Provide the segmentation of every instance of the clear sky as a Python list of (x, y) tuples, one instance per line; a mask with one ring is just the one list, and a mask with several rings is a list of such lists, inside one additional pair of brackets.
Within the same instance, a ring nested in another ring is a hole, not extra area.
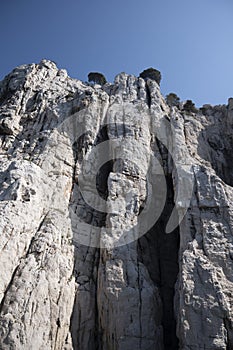
[(160, 70), (162, 74), (161, 89), (164, 95), (170, 92), (176, 92), (182, 100), (191, 99), (199, 106), (206, 103), (215, 104), (226, 104), (228, 98), (233, 96), (233, 0), (116, 0), (1, 0), (0, 9), (0, 31), (1, 35), (0, 44), (0, 80), (16, 66), (26, 63), (38, 62), (43, 58), (54, 60), (60, 68), (65, 68), (70, 76), (86, 81), (89, 71), (98, 71), (104, 73), (108, 81), (113, 81), (115, 75), (123, 71), (137, 76), (146, 68), (153, 67)]

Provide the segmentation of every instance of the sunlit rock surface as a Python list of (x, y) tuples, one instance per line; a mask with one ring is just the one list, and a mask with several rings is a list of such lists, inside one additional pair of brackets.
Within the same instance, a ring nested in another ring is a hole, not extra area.
[(167, 106), (156, 82), (121, 73), (115, 79), (114, 84), (92, 85), (68, 77), (65, 70), (59, 70), (53, 62), (44, 60), (37, 64), (25, 65), (17, 68), (0, 83), (0, 197), (1, 201), (0, 244), (0, 349), (30, 350), (34, 349), (81, 350), (177, 350), (228, 350), (233, 349), (233, 171), (233, 99), (229, 99), (228, 105), (213, 107), (207, 104), (196, 114), (184, 112)]

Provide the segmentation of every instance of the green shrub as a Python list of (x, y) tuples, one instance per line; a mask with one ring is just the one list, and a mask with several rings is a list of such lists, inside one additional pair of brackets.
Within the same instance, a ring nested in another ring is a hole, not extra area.
[(160, 71), (157, 70), (153, 68), (149, 68), (145, 70), (141, 73), (140, 72), (140, 77), (144, 79), (150, 79), (155, 80), (160, 86), (161, 79), (161, 75)]
[(200, 109), (199, 107), (200, 112), (204, 115), (209, 115), (207, 114), (211, 113), (211, 111), (213, 108), (210, 104), (207, 104), (203, 105)]
[(99, 85), (103, 85), (107, 82), (106, 79), (103, 74), (96, 72), (90, 72), (88, 75), (88, 80), (89, 82), (93, 82), (99, 84)]
[(170, 107), (174, 106), (179, 107), (180, 103), (180, 98), (174, 93), (169, 93), (166, 97), (166, 101), (167, 103)]
[(198, 110), (197, 109), (195, 106), (195, 104), (191, 101), (193, 100), (187, 100), (183, 107), (183, 110), (189, 113), (191, 112), (193, 113), (197, 113)]

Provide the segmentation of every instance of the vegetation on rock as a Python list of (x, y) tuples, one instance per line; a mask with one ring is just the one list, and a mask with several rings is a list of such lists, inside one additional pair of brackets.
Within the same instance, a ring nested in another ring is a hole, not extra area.
[(174, 106), (179, 107), (180, 103), (180, 98), (174, 93), (169, 93), (166, 97), (166, 101), (167, 103), (170, 107)]
[(88, 75), (88, 80), (89, 82), (93, 82), (98, 84), (103, 85), (106, 83), (107, 83), (107, 81), (105, 77), (102, 73), (94, 72), (90, 72)]
[(155, 80), (160, 86), (161, 78), (161, 72), (151, 67), (152, 68), (149, 68), (140, 73), (140, 77), (144, 79), (150, 79)]
[(193, 100), (187, 100), (183, 107), (183, 110), (189, 113), (197, 113), (198, 110), (197, 109), (195, 106), (195, 104), (191, 101)]

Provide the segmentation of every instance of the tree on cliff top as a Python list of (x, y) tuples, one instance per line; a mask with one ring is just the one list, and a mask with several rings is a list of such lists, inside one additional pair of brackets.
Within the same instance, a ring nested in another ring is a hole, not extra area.
[(169, 93), (166, 97), (166, 101), (167, 103), (170, 107), (174, 106), (179, 107), (180, 103), (180, 98), (174, 93)]
[(103, 85), (106, 83), (107, 83), (105, 76), (103, 74), (96, 72), (90, 72), (88, 75), (88, 80), (89, 82), (93, 82), (98, 84)]
[(140, 72), (140, 77), (144, 79), (150, 79), (155, 80), (160, 86), (161, 76), (161, 72), (151, 67), (152, 68), (149, 68), (145, 70), (141, 73)]
[(197, 109), (195, 106), (195, 104), (191, 101), (193, 100), (187, 100), (183, 107), (183, 110), (189, 113), (191, 112), (192, 113), (197, 113), (198, 110)]

